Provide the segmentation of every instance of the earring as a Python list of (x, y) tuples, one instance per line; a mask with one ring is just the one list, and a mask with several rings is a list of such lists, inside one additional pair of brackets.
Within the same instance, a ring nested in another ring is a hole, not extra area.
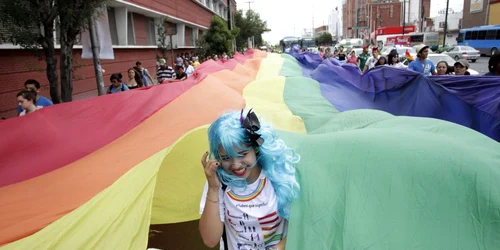
[(254, 150), (256, 154), (259, 154), (259, 148), (257, 147), (255, 147)]

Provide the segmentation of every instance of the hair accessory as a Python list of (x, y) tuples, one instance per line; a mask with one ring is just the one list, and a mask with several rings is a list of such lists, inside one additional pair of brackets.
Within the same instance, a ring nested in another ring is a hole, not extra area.
[(255, 132), (259, 130), (260, 128), (260, 123), (255, 113), (250, 109), (246, 116), (246, 118), (243, 118), (243, 109), (241, 112), (240, 121), (247, 132), (250, 138), (250, 141), (254, 144), (260, 146), (263, 144), (264, 140), (261, 136), (261, 135)]

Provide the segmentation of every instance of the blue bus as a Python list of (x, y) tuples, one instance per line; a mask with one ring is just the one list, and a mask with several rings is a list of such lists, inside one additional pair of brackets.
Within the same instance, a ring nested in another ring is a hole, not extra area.
[(280, 50), (285, 53), (291, 52), (290, 51), (291, 47), (294, 45), (299, 44), (299, 39), (298, 37), (288, 36), (290, 37), (286, 37), (281, 40), (280, 39), (279, 45), (280, 43)]
[(500, 25), (488, 25), (486, 26), (479, 26), (465, 29), (461, 29), (457, 38), (457, 45), (470, 46), (477, 50), (479, 50), (481, 54), (489, 55), (493, 55), (497, 53), (500, 49)]

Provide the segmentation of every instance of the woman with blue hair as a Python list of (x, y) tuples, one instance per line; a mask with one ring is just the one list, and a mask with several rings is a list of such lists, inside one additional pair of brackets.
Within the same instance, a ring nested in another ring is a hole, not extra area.
[(202, 158), (202, 163), (207, 180), (200, 205), (200, 232), (204, 242), (209, 247), (215, 247), (222, 237), (225, 250), (248, 249), (261, 250), (276, 249), (285, 249), (287, 230), (291, 201), (299, 196), (300, 187), (296, 179), (295, 164), (299, 163), (300, 157), (280, 139), (276, 135), (274, 129), (269, 125), (261, 124), (256, 115), (250, 110), (245, 117), (242, 110), (226, 113), (219, 118), (209, 127), (208, 132), (210, 151), (205, 153)]

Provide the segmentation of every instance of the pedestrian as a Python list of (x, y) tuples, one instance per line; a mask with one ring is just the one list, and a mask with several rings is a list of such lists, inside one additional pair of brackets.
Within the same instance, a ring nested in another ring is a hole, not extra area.
[(449, 75), (449, 66), (447, 62), (445, 61), (440, 61), (436, 66), (437, 75)]
[(467, 70), (469, 69), (469, 65), (468, 61), (464, 59), (459, 59), (461, 60), (456, 61), (454, 65), (454, 69), (455, 75), (470, 75), (470, 74)]
[(141, 65), (143, 64), (139, 61), (137, 61), (136, 64), (136, 69), (139, 73), (140, 72), (142, 80), (144, 84), (144, 86), (149, 86), (154, 84), (153, 78), (151, 76), (148, 70)]
[[(36, 98), (35, 103), (36, 101), (37, 106), (45, 107), (53, 105), (52, 101), (45, 97), (41, 95), (40, 94), (40, 90), (41, 86), (39, 82), (33, 79), (29, 79), (24, 82), (24, 89), (30, 91), (34, 91), (36, 94)], [(19, 116), (22, 111), (23, 113), (23, 110), (20, 105), (16, 108)]]
[(421, 44), (416, 47), (417, 54), (417, 58), (415, 61), (411, 62), (408, 68), (414, 71), (421, 73), (425, 76), (429, 76), (434, 75), (436, 74), (435, 70), (435, 66), (433, 62), (431, 60), (427, 59), (429, 51), (429, 46), (423, 45), (425, 44)]
[(484, 75), (487, 76), (500, 76), (500, 53), (498, 53), (490, 57), (488, 65), (488, 68), (489, 72)]
[(42, 106), (37, 106), (36, 99), (37, 94), (36, 91), (32, 90), (22, 90), (16, 95), (17, 99), (18, 105), (22, 110), (19, 115), (19, 116), (23, 116), (29, 113), (32, 113), (44, 107)]
[[(290, 204), (298, 195), (300, 189), (296, 176), (294, 165), (299, 162), (300, 157), (280, 139), (276, 135), (271, 125), (261, 124), (256, 114), (250, 110), (245, 117), (243, 110), (226, 113), (219, 118), (208, 128), (208, 135), (210, 151), (205, 153), (202, 158), (202, 163), (207, 180), (200, 204), (201, 217), (199, 223), (200, 232), (204, 242), (209, 247), (215, 247), (223, 235), (223, 226), (226, 231), (224, 245), (228, 246), (225, 250), (238, 250), (241, 246), (258, 245), (258, 249), (284, 249), (286, 242), (286, 235), (290, 213)], [(263, 234), (263, 225), (258, 221), (267, 220), (265, 227), (273, 228), (274, 237), (269, 238), (262, 235), (255, 237), (253, 243), (249, 237), (238, 237), (245, 229), (244, 225), (248, 225), (247, 229), (258, 234)], [(243, 224), (231, 224), (229, 219), (236, 218), (242, 222), (242, 214), (248, 214)]]
[(130, 90), (127, 85), (125, 85), (122, 81), (122, 74), (120, 73), (115, 73), (110, 76), (110, 80), (111, 84), (108, 89), (107, 94), (110, 94), (117, 93)]

